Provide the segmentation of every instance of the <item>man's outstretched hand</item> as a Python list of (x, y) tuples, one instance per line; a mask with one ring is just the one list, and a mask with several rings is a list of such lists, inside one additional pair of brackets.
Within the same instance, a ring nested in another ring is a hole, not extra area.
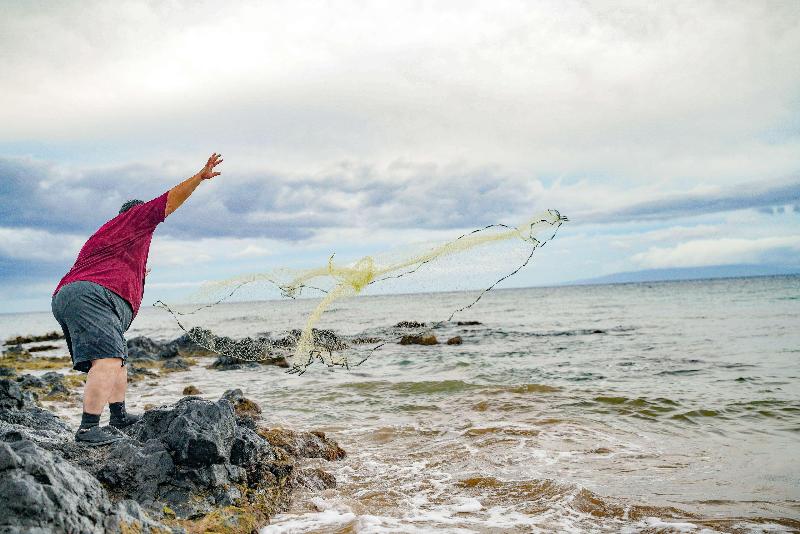
[(214, 172), (213, 170), (217, 165), (223, 161), (222, 156), (216, 153), (213, 153), (202, 170), (197, 174), (203, 179), (210, 179), (221, 174), (221, 172)]
[(168, 191), (167, 203), (165, 209), (165, 217), (168, 216), (184, 203), (184, 202), (202, 181), (210, 179), (221, 174), (220, 172), (215, 172), (214, 168), (223, 161), (221, 154), (213, 153), (202, 170), (193, 176), (185, 180)]

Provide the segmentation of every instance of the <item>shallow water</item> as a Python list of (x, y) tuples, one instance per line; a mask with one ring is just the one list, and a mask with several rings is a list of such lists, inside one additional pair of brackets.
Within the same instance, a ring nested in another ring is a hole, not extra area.
[[(644, 532), (661, 531), (786, 532), (800, 530), (800, 288), (800, 276), (724, 280), (504, 290), (489, 292), (477, 306), (454, 319), (481, 321), (478, 326), (449, 325), (434, 332), (441, 341), (460, 334), (463, 345), (412, 346), (388, 345), (352, 371), (313, 366), (302, 376), (289, 375), (276, 368), (220, 372), (197, 368), (168, 376), (155, 387), (142, 383), (132, 387), (129, 404), (173, 402), (185, 385), (196, 384), (207, 398), (217, 398), (227, 388), (238, 387), (263, 406), (268, 424), (326, 430), (350, 453), (344, 461), (326, 465), (340, 482), (335, 490), (298, 495), (291, 510), (275, 518), (265, 532), (506, 532), (557, 531)], [(348, 333), (380, 334), (400, 320), (437, 321), (470, 300), (468, 293), (360, 297), (340, 302), (319, 325)], [(299, 326), (313, 301), (222, 304), (192, 318), (220, 333), (241, 336)], [(169, 339), (181, 333), (164, 310), (145, 309), (127, 334)], [(46, 314), (0, 315), (0, 335), (41, 333), (54, 326)]]

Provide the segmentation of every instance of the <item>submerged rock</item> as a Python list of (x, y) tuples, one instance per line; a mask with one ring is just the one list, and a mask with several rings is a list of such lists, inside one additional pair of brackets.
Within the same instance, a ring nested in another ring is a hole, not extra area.
[(424, 322), (410, 321), (399, 321), (395, 326), (395, 328), (421, 328), (426, 326)]
[(5, 345), (21, 345), (27, 343), (49, 341), (64, 339), (64, 334), (53, 330), (52, 332), (43, 335), (21, 336), (17, 336), (12, 338), (8, 338), (5, 342)]
[(462, 337), (460, 336), (456, 336), (447, 340), (447, 344), (450, 345), (461, 345), (463, 341)]
[(212, 363), (211, 368), (222, 371), (234, 370), (238, 370), (247, 368), (252, 369), (260, 367), (259, 363), (236, 359), (228, 355), (221, 355)]
[(201, 391), (196, 386), (192, 385), (188, 385), (183, 389), (182, 394), (185, 395), (197, 395), (201, 393)]
[(191, 366), (189, 362), (180, 357), (176, 357), (163, 363), (162, 369), (166, 372), (170, 372), (183, 371), (188, 370)]
[(479, 321), (470, 320), (472, 321), (457, 321), (456, 325), (461, 326), (470, 326), (479, 325), (483, 324)]
[(438, 344), (437, 338), (433, 335), (403, 335), (399, 343), (401, 345), (408, 345), (412, 344), (425, 345), (434, 345)]

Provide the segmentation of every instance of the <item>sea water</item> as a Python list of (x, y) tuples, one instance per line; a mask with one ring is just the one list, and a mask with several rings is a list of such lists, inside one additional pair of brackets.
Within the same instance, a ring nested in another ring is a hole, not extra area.
[[(441, 343), (458, 334), (463, 344), (426, 346), (388, 344), (351, 371), (314, 366), (298, 377), (276, 367), (218, 372), (198, 366), (187, 372), (171, 374), (156, 386), (132, 385), (128, 403), (133, 407), (178, 400), (185, 385), (195, 384), (206, 398), (217, 399), (226, 388), (238, 387), (263, 406), (265, 425), (324, 430), (349, 453), (343, 461), (319, 464), (336, 475), (336, 489), (298, 493), (290, 510), (275, 517), (264, 532), (716, 532), (792, 532), (800, 526), (800, 276), (494, 290), (453, 321), (479, 321), (478, 325), (449, 324), (433, 331)], [(437, 321), (473, 298), (476, 293), (435, 293), (427, 294), (359, 297), (337, 302), (318, 327), (380, 336), (399, 320)], [(193, 318), (215, 332), (240, 337), (300, 326), (313, 301), (223, 303)], [(161, 309), (144, 308), (127, 333), (168, 340), (182, 333), (170, 315)], [(58, 326), (48, 314), (0, 315), (0, 335), (41, 334)]]

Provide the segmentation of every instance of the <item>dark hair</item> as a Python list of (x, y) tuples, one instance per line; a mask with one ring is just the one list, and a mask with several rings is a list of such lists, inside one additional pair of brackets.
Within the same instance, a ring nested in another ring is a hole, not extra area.
[(141, 200), (135, 199), (132, 200), (129, 200), (124, 203), (121, 207), (119, 211), (119, 215), (126, 211), (137, 205), (145, 203)]

